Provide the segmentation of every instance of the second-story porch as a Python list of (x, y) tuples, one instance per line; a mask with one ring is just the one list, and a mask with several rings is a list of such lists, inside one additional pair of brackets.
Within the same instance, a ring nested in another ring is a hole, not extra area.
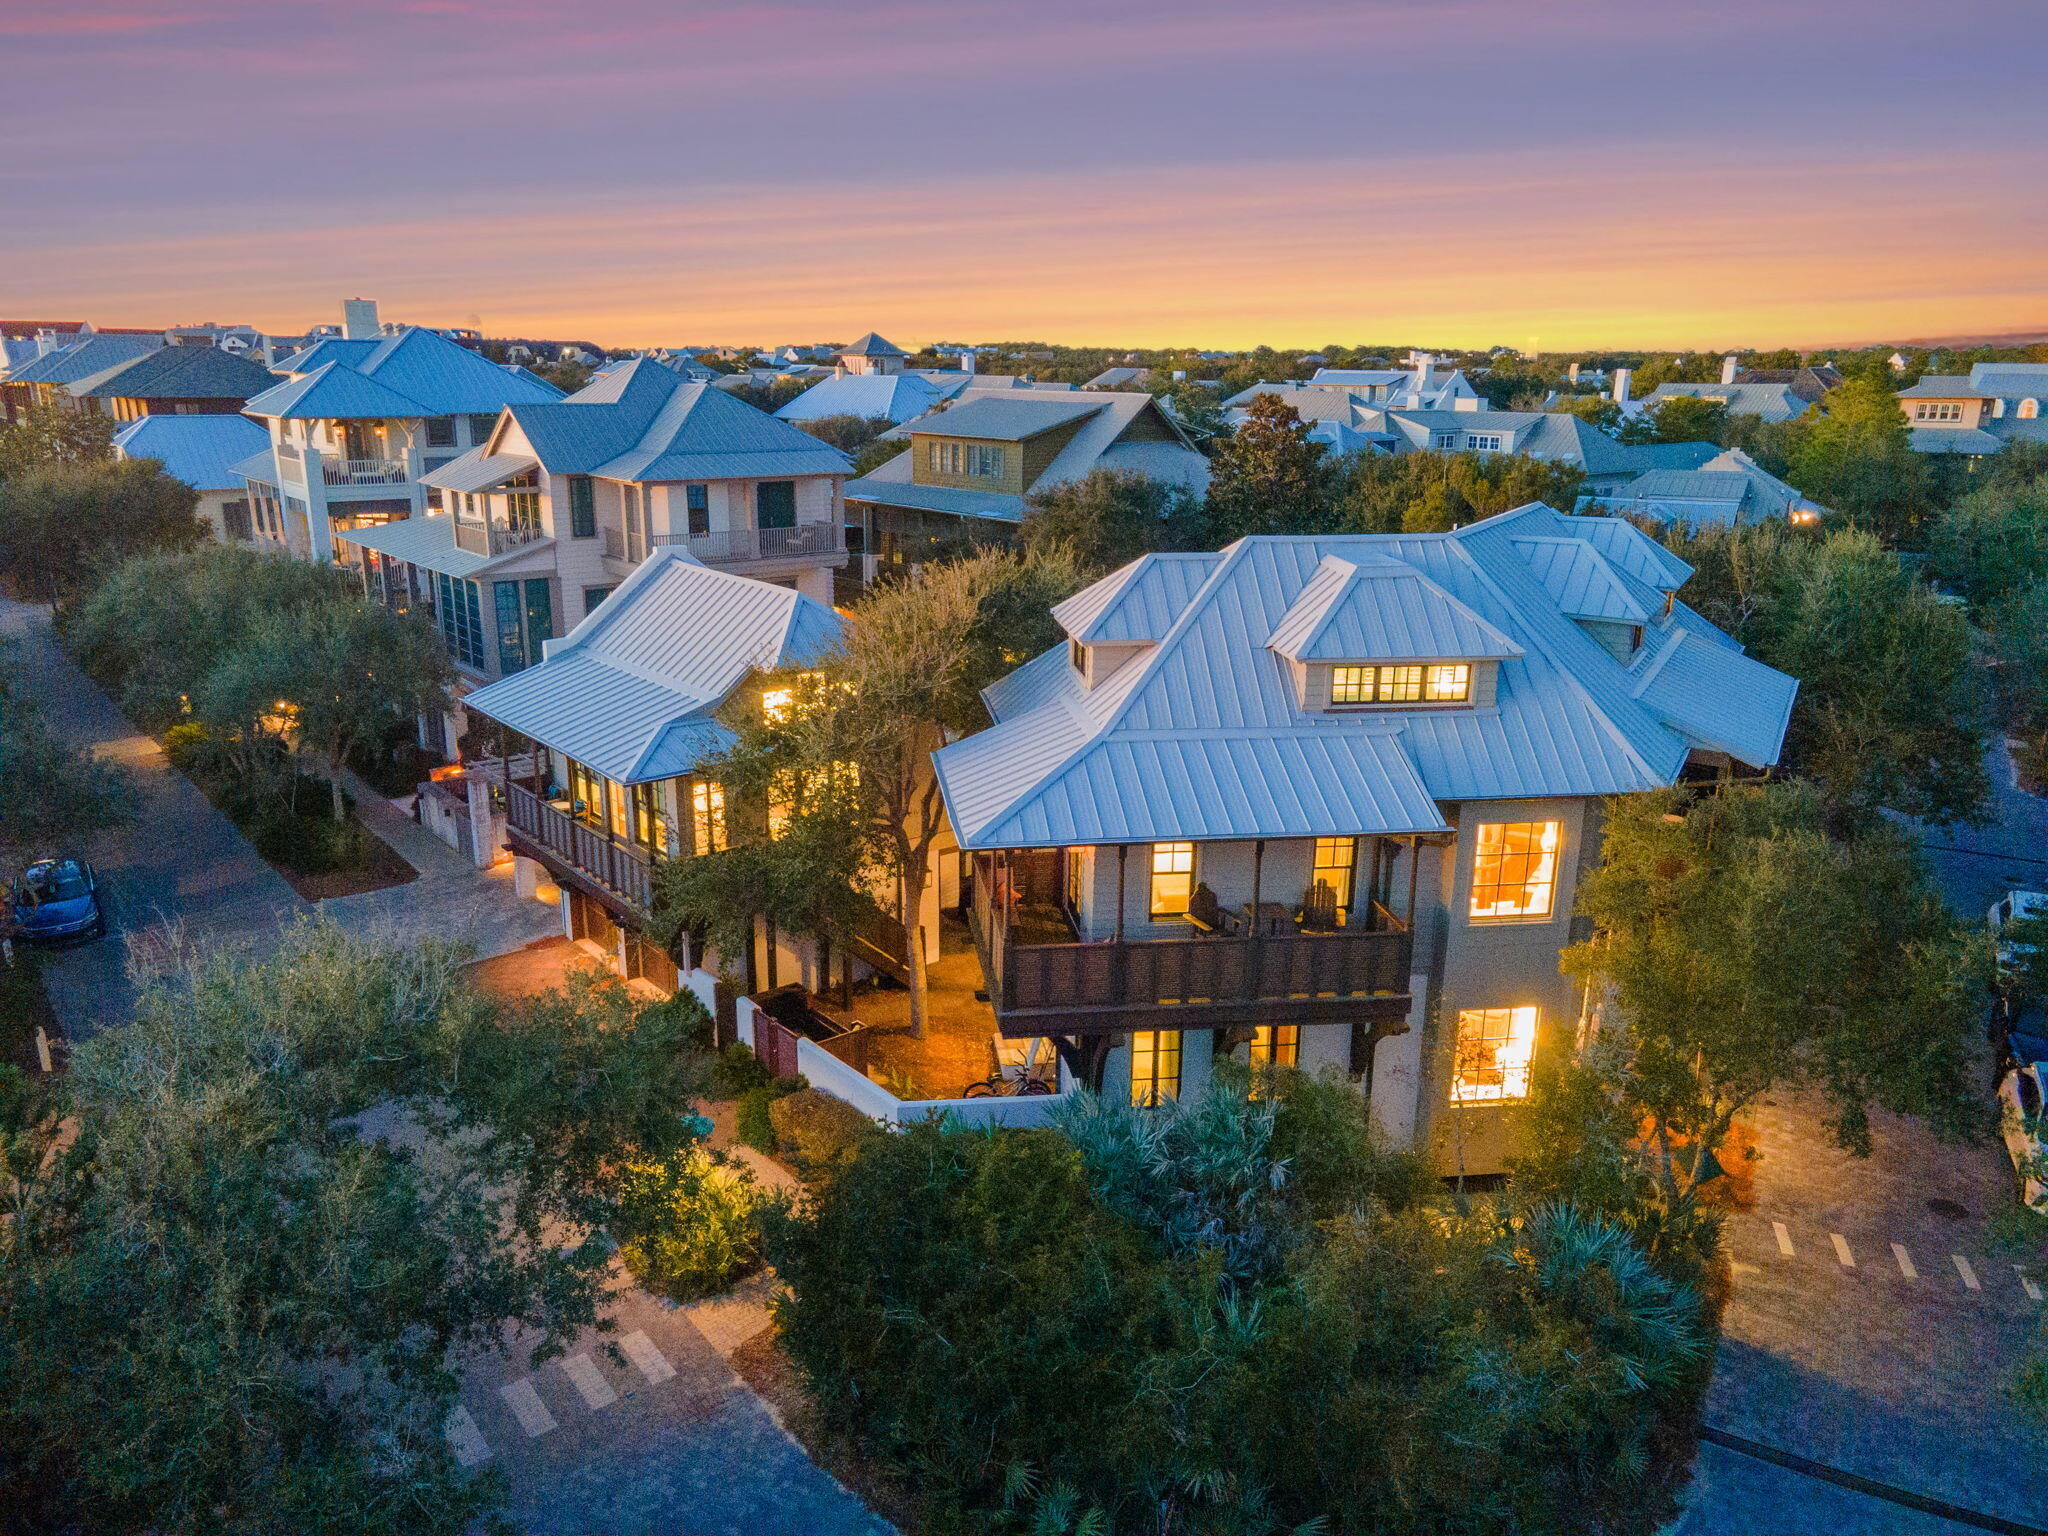
[(1367, 860), (1358, 891), (1334, 889), (1335, 869), (1305, 883), (1267, 870), (1267, 844), (1250, 843), (1245, 878), (1220, 897), (1194, 878), (1192, 858), (1183, 887), (1191, 899), (1163, 921), (1151, 920), (1152, 900), (1143, 901), (1144, 922), (1127, 916), (1157, 850), (1187, 845), (1141, 844), (1089, 849), (1086, 880), (1100, 886), (1114, 916), (1106, 926), (1082, 913), (1076, 863), (1085, 850), (1031, 849), (974, 854), (969, 910), (992, 1006), (1004, 1035), (1113, 1035), (1133, 1030), (1229, 1028), (1311, 1024), (1389, 1025), (1409, 1013), (1417, 838), (1341, 839), (1352, 861)]

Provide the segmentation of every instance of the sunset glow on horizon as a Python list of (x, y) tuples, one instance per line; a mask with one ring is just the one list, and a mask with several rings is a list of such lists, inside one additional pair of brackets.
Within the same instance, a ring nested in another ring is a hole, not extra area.
[(1132, 4), (716, 4), (621, 0), (577, 8), (448, 0), (252, 4), (252, 0), (0, 0), (0, 48), (11, 58), (0, 223), (0, 314), (124, 325), (242, 320), (280, 333), (334, 318), (342, 296), (376, 297), (388, 318), (619, 346), (844, 339), (874, 327), (898, 341), (1029, 339), (1084, 345), (1308, 346), (1368, 341), (1533, 349), (1810, 345), (2048, 329), (2048, 145), (2038, 84), (2048, 30), (2037, 6), (1994, 0), (1963, 30), (1892, 1), (1673, 8), (1571, 0), (1531, 9), (1494, 0)]

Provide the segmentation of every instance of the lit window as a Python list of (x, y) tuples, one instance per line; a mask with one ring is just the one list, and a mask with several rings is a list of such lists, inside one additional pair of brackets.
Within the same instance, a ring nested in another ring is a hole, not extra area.
[(1132, 1034), (1131, 1103), (1138, 1106), (1152, 1106), (1178, 1097), (1181, 1072), (1181, 1033), (1177, 1031), (1140, 1032)]
[(763, 719), (769, 723), (780, 723), (788, 719), (792, 709), (794, 697), (794, 689), (783, 687), (764, 690), (762, 697)]
[(1299, 1026), (1283, 1026), (1267, 1025), (1256, 1027), (1249, 1049), (1251, 1066), (1255, 1067), (1293, 1067), (1298, 1064)]
[(722, 785), (707, 781), (697, 781), (692, 788), (692, 821), (695, 853), (705, 853), (722, 850), (728, 847), (725, 794)]
[(2020, 401), (2017, 410), (2017, 416), (2021, 419), (2035, 419), (2039, 417), (2040, 409), (2040, 402), (2038, 398), (2028, 398)]
[(1194, 884), (1195, 849), (1193, 842), (1161, 842), (1153, 845), (1150, 897), (1150, 913), (1154, 918), (1178, 916), (1187, 912)]
[(1479, 825), (1469, 914), (1476, 919), (1549, 916), (1554, 903), (1558, 850), (1561, 839), (1561, 823), (1554, 821)]
[(1354, 872), (1356, 860), (1356, 839), (1351, 837), (1332, 837), (1315, 839), (1313, 869), (1311, 887), (1317, 882), (1327, 886), (1333, 894), (1335, 905), (1340, 915), (1348, 912), (1352, 902)]
[(1379, 668), (1378, 687), (1380, 701), (1385, 702), (1409, 702), (1420, 701), (1422, 694), (1423, 668), (1419, 666), (1388, 666)]
[(1915, 420), (1944, 421), (1961, 421), (1963, 413), (1962, 406), (1957, 402), (1924, 402), (1916, 402), (1914, 413)]
[(1519, 1100), (1527, 1097), (1539, 1012), (1534, 1006), (1459, 1011), (1451, 1098), (1453, 1103)]
[(1434, 665), (1428, 668), (1425, 697), (1430, 702), (1462, 702), (1470, 696), (1471, 668), (1468, 663)]
[(1332, 703), (1337, 704), (1353, 704), (1370, 702), (1375, 698), (1374, 683), (1377, 669), (1371, 667), (1349, 666), (1337, 666), (1332, 669)]

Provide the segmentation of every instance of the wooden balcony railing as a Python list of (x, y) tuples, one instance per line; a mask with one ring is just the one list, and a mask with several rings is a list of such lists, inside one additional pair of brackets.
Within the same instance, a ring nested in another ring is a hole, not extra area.
[(457, 547), (471, 553), (489, 556), (500, 555), (544, 537), (543, 530), (537, 526), (514, 527), (457, 518), (454, 525), (454, 541)]
[(329, 485), (394, 485), (408, 483), (407, 463), (402, 459), (381, 458), (363, 459), (338, 459), (323, 456), (321, 468), (324, 482)]
[(506, 785), (508, 831), (544, 851), (644, 915), (652, 909), (652, 862), (646, 851), (581, 822), (517, 783)]

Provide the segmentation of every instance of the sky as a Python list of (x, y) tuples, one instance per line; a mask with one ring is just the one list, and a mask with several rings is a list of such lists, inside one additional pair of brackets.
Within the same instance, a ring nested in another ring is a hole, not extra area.
[(341, 297), (375, 297), (387, 318), (613, 346), (845, 340), (873, 328), (906, 346), (951, 339), (1223, 348), (1370, 342), (1530, 348), (1804, 346), (2048, 328), (2048, 13), (2040, 0), (1716, 0), (888, 0), (783, 0), (0, 0), (0, 316), (135, 325), (241, 321), (280, 333), (337, 318)]

